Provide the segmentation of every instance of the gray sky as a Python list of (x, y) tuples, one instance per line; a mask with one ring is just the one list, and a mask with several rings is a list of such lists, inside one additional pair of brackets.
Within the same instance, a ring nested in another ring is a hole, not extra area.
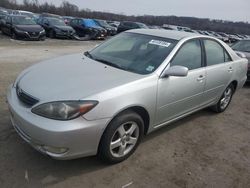
[[(203, 18), (221, 19), (225, 20), (238, 21), (246, 21), (250, 22), (250, 0), (204, 0), (153, 0), (69, 0), (71, 3), (76, 5), (80, 8), (88, 8), (92, 10), (104, 11), (109, 12), (118, 13), (122, 13), (128, 15), (145, 15), (143, 14), (152, 15), (166, 15), (187, 16), (191, 16)], [(61, 4), (62, 0), (39, 0), (39, 2), (51, 2), (57, 5)]]

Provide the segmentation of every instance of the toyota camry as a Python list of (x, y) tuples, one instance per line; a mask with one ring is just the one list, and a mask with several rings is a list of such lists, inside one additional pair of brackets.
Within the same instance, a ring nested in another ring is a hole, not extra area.
[(212, 37), (177, 31), (139, 29), (124, 32), (98, 46), (92, 50), (81, 54), (70, 55), (46, 61), (35, 65), (23, 71), (9, 88), (7, 96), (12, 124), (19, 135), (27, 142), (37, 150), (56, 159), (72, 159), (86, 156), (97, 155), (109, 163), (118, 163), (128, 158), (136, 149), (143, 137), (153, 131), (171, 123), (199, 110), (209, 107), (217, 113), (225, 111), (229, 105), (234, 93), (243, 86), (247, 78), (247, 71), (248, 63), (247, 59), (241, 58), (227, 45), (221, 41)]

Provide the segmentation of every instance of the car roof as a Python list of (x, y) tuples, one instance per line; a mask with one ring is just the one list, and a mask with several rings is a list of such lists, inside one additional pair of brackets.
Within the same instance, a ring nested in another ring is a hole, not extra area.
[(140, 34), (150, 35), (159, 37), (168, 38), (176, 40), (180, 40), (184, 38), (191, 37), (200, 36), (204, 36), (196, 33), (183, 32), (181, 31), (170, 30), (154, 29), (136, 29), (127, 31), (125, 32), (128, 32)]
[(29, 16), (23, 15), (15, 15), (9, 14), (11, 15), (7, 15), (13, 18), (14, 17), (24, 17), (24, 18)]

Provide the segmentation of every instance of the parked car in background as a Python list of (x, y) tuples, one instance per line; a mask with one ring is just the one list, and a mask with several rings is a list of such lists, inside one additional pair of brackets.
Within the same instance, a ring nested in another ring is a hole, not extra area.
[(99, 154), (97, 155), (104, 160), (111, 163), (118, 163), (128, 158), (136, 149), (145, 134), (149, 133), (199, 110), (210, 107), (217, 113), (224, 112), (228, 107), (235, 92), (243, 86), (246, 80), (247, 60), (239, 57), (228, 45), (215, 38), (184, 32), (148, 29), (139, 29), (127, 31), (114, 37), (85, 54), (72, 55), (37, 64), (29, 68), (20, 74), (14, 83), (9, 86), (7, 94), (7, 100), (9, 105), (11, 121), (18, 134), (33, 147), (39, 151), (56, 159), (70, 159)]
[(2, 9), (0, 9), (0, 31), (2, 26), (5, 22), (5, 20), (8, 13), (6, 10)]
[(241, 38), (237, 36), (232, 34), (227, 34), (229, 35), (229, 39), (230, 43), (234, 43), (238, 41), (243, 40)]
[(46, 36), (45, 30), (39, 25), (34, 22), (31, 17), (16, 15), (8, 15), (3, 25), (2, 26), (2, 32), (5, 34), (10, 36), (14, 39), (18, 39), (37, 40), (45, 40)]
[(224, 42), (229, 42), (229, 38), (227, 37), (225, 37), (218, 33), (213, 31), (208, 31), (211, 35), (210, 36), (216, 37), (218, 39), (222, 40)]
[(118, 28), (118, 27), (120, 24), (120, 22), (118, 21), (107, 21), (108, 24), (113, 27)]
[(71, 20), (75, 18), (74, 17), (68, 16), (64, 16), (61, 18), (63, 18), (66, 25), (69, 25)]
[(38, 19), (38, 24), (42, 26), (45, 30), (46, 31), (46, 35), (51, 38), (73, 38), (74, 34), (75, 36), (75, 31), (72, 27), (65, 24), (64, 20), (56, 17), (43, 17), (43, 16)]
[(223, 37), (223, 41), (227, 43), (231, 42), (229, 40), (229, 35), (225, 34), (227, 33), (221, 32), (217, 32), (219, 35)]
[(163, 28), (167, 29), (168, 30), (184, 31), (185, 30), (191, 30), (191, 28), (177, 25), (163, 24)]
[(109, 36), (113, 36), (117, 34), (117, 28), (115, 27), (110, 26), (105, 20), (102, 20), (96, 19), (94, 20), (97, 24), (98, 25), (103, 28), (107, 31), (107, 35)]
[(148, 28), (145, 24), (137, 22), (123, 21), (125, 22), (121, 22), (119, 26), (118, 25), (117, 33), (120, 33), (128, 30), (135, 29), (141, 29), (139, 28), (143, 29), (141, 28), (145, 29)]
[(155, 25), (151, 25), (147, 27), (150, 29), (164, 29), (160, 26)]
[(237, 52), (241, 52), (241, 53), (245, 54), (245, 55), (248, 60), (248, 70), (247, 77), (248, 77), (247, 81), (250, 81), (250, 39), (244, 39), (246, 40), (241, 40), (232, 45), (231, 48)]
[(40, 14), (40, 18), (45, 17), (52, 17), (60, 19), (63, 19), (63, 17), (59, 15), (55, 14), (48, 13), (44, 12), (45, 13)]
[(70, 25), (72, 27), (75, 29), (76, 33), (79, 37), (84, 37), (88, 36), (91, 39), (105, 39), (107, 35), (107, 31), (103, 28), (98, 25), (97, 24), (93, 19), (86, 19), (80, 18), (76, 18), (71, 20)]

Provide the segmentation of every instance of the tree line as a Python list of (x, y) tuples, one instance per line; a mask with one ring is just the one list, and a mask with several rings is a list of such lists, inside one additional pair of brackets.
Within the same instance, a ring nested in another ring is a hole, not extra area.
[(23, 10), (30, 11), (36, 13), (44, 13), (44, 12), (48, 13), (57, 14), (63, 16), (70, 16), (88, 18), (103, 19), (107, 20), (120, 21), (131, 21), (142, 22), (149, 25), (155, 25), (162, 26), (163, 24), (178, 25), (182, 26), (189, 27), (196, 30), (210, 30), (220, 32), (224, 32), (232, 34), (246, 34), (250, 35), (250, 24), (247, 22), (236, 22), (220, 20), (203, 19), (199, 18), (191, 17), (164, 16), (142, 15), (144, 16), (131, 16), (120, 14), (109, 13), (107, 12), (93, 11), (89, 9), (79, 9), (79, 7), (67, 1), (63, 1), (60, 6), (55, 6), (54, 4), (46, 2), (40, 4), (38, 0), (23, 0), (23, 4), (19, 4), (14, 0), (0, 0), (0, 7), (11, 9)]

